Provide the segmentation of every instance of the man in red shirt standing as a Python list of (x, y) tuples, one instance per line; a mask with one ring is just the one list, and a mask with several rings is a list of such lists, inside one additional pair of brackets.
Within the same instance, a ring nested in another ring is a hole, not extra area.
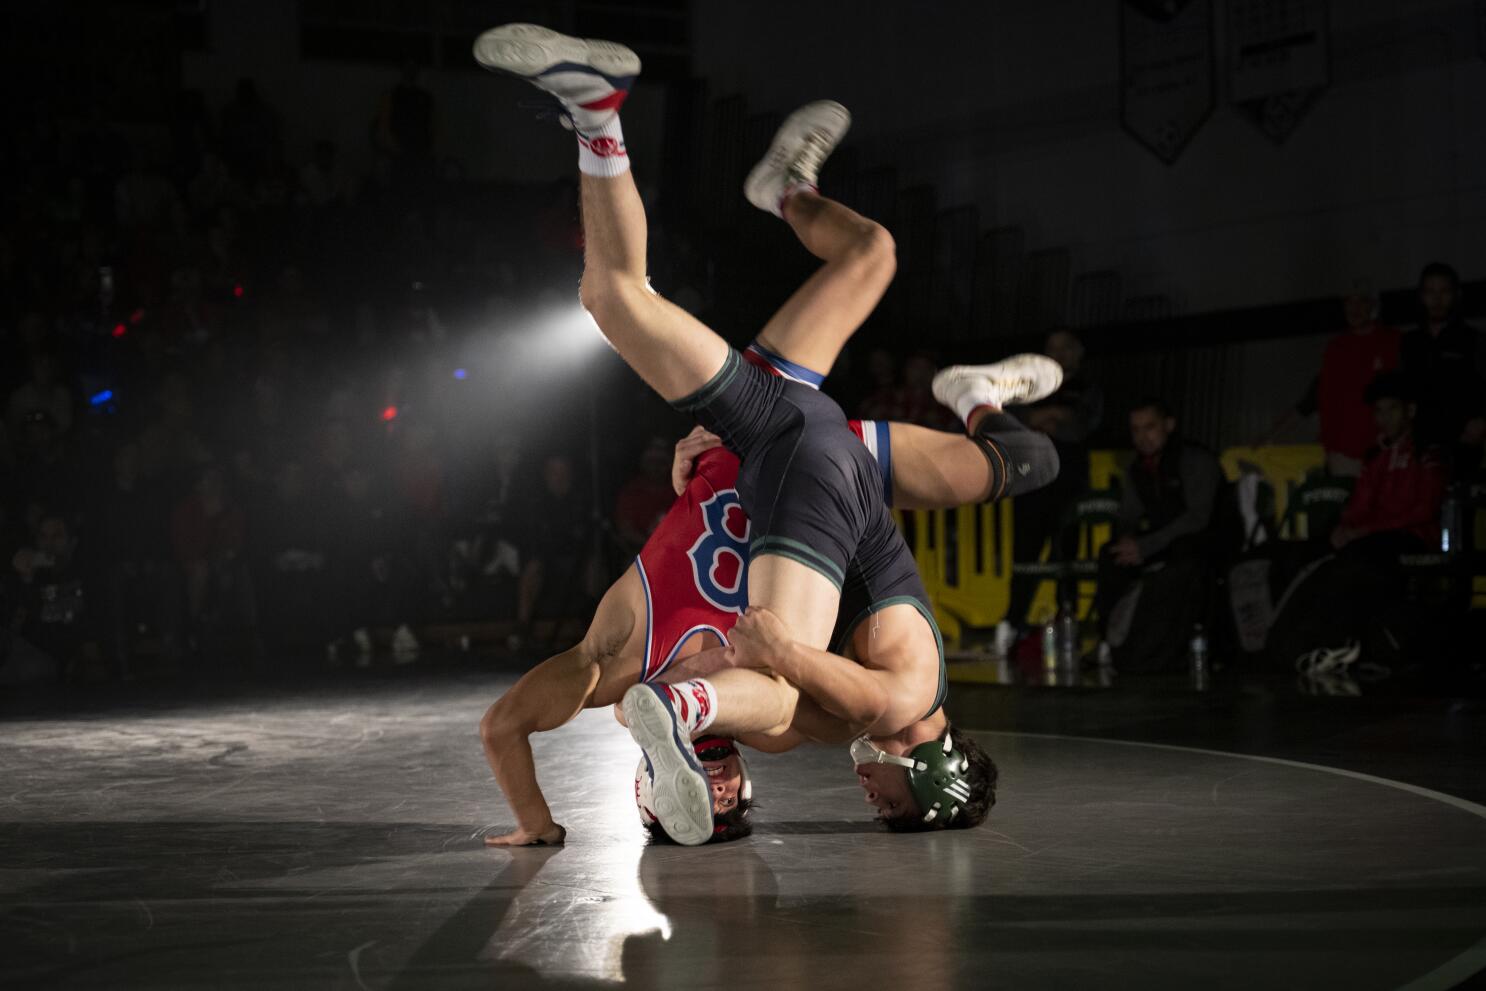
[(1331, 338), (1325, 349), (1319, 374), (1312, 380), (1304, 396), (1280, 421), (1264, 440), (1265, 444), (1296, 416), (1320, 415), (1320, 440), (1325, 451), (1327, 473), (1331, 476), (1357, 478), (1364, 458), (1377, 439), (1373, 415), (1363, 393), (1377, 375), (1397, 368), (1400, 363), (1400, 331), (1377, 321), (1378, 301), (1374, 290), (1360, 282), (1343, 299), (1346, 329)]

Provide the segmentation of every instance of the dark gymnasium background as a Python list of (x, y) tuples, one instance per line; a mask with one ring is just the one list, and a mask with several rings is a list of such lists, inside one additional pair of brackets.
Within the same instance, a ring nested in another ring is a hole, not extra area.
[[(21, 0), (0, 13), (0, 984), (19, 987), (1171, 987), (1446, 988), (1470, 983), (1486, 960), (1486, 0), (987, 0), (978, 3), (428, 0)], [(853, 128), (822, 170), (819, 189), (889, 229), (897, 277), (823, 386), (850, 417), (963, 431), (929, 389), (938, 368), (1042, 351), (1063, 366), (1063, 388), (1016, 415), (1056, 444), (1062, 473), (1047, 489), (996, 503), (896, 514), (946, 638), (950, 720), (992, 752), (1001, 770), (998, 806), (978, 829), (896, 836), (871, 819), (839, 746), (756, 757), (752, 836), (692, 850), (649, 841), (630, 804), (636, 746), (604, 709), (533, 741), (543, 787), (569, 842), (539, 851), (484, 846), (514, 823), (480, 751), (479, 718), (526, 670), (573, 644), (672, 502), (671, 448), (692, 427), (627, 369), (577, 302), (584, 246), (573, 138), (533, 111), (531, 88), (480, 70), (470, 48), (482, 30), (518, 21), (631, 45), (644, 69), (623, 109), (625, 141), (649, 218), (652, 285), (740, 347), (818, 264), (741, 187), (787, 113), (821, 97), (851, 108)]]

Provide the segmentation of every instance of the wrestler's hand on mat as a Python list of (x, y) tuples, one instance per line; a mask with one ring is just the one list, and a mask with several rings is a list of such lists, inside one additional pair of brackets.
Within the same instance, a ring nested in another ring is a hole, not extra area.
[(672, 474), (673, 488), (678, 496), (683, 494), (694, 471), (696, 458), (706, 451), (721, 445), (721, 438), (698, 425), (688, 435), (677, 442), (673, 459)]
[(772, 659), (780, 655), (791, 646), (793, 642), (786, 627), (776, 615), (767, 609), (759, 607), (749, 607), (735, 624), (729, 634), (729, 645), (726, 656), (731, 666), (741, 668), (770, 668)]
[(564, 844), (566, 832), (565, 827), (552, 822), (549, 826), (538, 832), (534, 832), (519, 828), (507, 834), (499, 836), (488, 836), (484, 838), (485, 845), (494, 847), (543, 846), (559, 846)]

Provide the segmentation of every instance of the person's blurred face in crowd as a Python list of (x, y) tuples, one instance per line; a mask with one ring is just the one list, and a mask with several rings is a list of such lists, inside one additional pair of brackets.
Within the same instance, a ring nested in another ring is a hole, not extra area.
[(1428, 320), (1432, 323), (1442, 323), (1449, 319), (1455, 307), (1457, 290), (1454, 281), (1444, 274), (1429, 274), (1421, 281), (1419, 289), (1419, 298)]
[(662, 438), (651, 438), (642, 455), (641, 462), (641, 471), (645, 478), (654, 483), (669, 487), (672, 451)]
[(1050, 333), (1045, 342), (1044, 353), (1058, 363), (1064, 371), (1065, 377), (1070, 377), (1078, 371), (1084, 354), (1084, 348), (1080, 341), (1072, 332), (1065, 330), (1055, 330)]
[(1175, 429), (1175, 421), (1173, 417), (1163, 415), (1161, 411), (1153, 407), (1144, 407), (1132, 410), (1129, 416), (1132, 445), (1139, 454), (1146, 457), (1154, 456), (1163, 451)]
[(1380, 435), (1388, 443), (1395, 443), (1411, 430), (1416, 412), (1416, 405), (1398, 397), (1385, 396), (1378, 399), (1373, 403), (1373, 415)]
[(931, 359), (924, 355), (914, 355), (906, 362), (904, 370), (905, 383), (912, 389), (916, 391), (928, 391), (931, 387), (933, 378), (937, 371), (937, 367)]
[(572, 491), (573, 479), (573, 470), (571, 464), (567, 458), (562, 456), (550, 456), (543, 464), (543, 478), (544, 484), (549, 494), (560, 497), (568, 495)]
[(1343, 303), (1346, 326), (1350, 329), (1359, 330), (1366, 328), (1372, 324), (1376, 316), (1377, 310), (1377, 300), (1369, 293), (1360, 291), (1351, 293), (1345, 297)]
[(65, 520), (57, 516), (46, 516), (40, 522), (37, 529), (37, 549), (59, 563), (64, 563), (70, 554), (71, 544), (69, 529)]

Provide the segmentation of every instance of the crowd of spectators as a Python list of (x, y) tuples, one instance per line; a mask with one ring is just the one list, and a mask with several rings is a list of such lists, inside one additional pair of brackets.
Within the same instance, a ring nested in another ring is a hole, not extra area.
[[(647, 433), (609, 437), (603, 464), (584, 457), (585, 420), (533, 414), (547, 388), (546, 406), (562, 409), (563, 370), (526, 354), (532, 322), (576, 301), (553, 290), (577, 279), (576, 198), (570, 183), (497, 204), (475, 199), (498, 195), (449, 179), (435, 154), (432, 100), (409, 71), (368, 117), (374, 167), (356, 175), (330, 141), (316, 142), (305, 162), (286, 157), (278, 114), (246, 79), (215, 113), (198, 94), (182, 93), (170, 127), (114, 124), (101, 110), (75, 119), (38, 109), (8, 122), (0, 150), (0, 401), (0, 553), (0, 682), (47, 670), (80, 677), (127, 674), (142, 663), (193, 672), (309, 664), (308, 657), (363, 664), (385, 647), (397, 662), (416, 658), (421, 626), (437, 620), (509, 619), (519, 639), (552, 636), (551, 620), (576, 614), (653, 522), (653, 493), (637, 482), (619, 502), (590, 476), (633, 464)], [(523, 237), (476, 220), (492, 214), (531, 231)], [(643, 480), (657, 475), (647, 452)]]
[[(435, 105), (410, 68), (368, 115), (372, 169), (354, 172), (333, 142), (315, 141), (303, 162), (288, 159), (278, 114), (246, 79), (216, 113), (198, 93), (181, 93), (168, 126), (116, 126), (101, 109), (72, 119), (38, 107), (6, 124), (0, 209), (0, 544), (5, 568), (0, 590), (0, 681), (17, 676), (3, 656), (19, 640), (43, 650), (58, 671), (127, 674), (142, 650), (184, 671), (303, 663), (306, 656), (366, 664), (384, 640), (395, 662), (418, 656), (418, 630), (433, 620), (508, 619), (513, 648), (564, 638), (669, 507), (670, 413), (627, 392), (625, 429), (610, 437), (599, 401), (574, 418), (550, 356), (531, 351), (533, 323), (573, 300), (552, 287), (576, 284), (580, 240), (571, 181), (493, 204), (438, 156)], [(1479, 471), (1486, 428), (1480, 334), (1460, 319), (1460, 280), (1449, 266), (1431, 264), (1419, 278), (1420, 326), (1403, 334), (1378, 322), (1377, 295), (1361, 287), (1343, 300), (1344, 323), (1295, 417), (1318, 411), (1328, 473), (1358, 481), (1353, 500), (1330, 542), (1375, 565), (1403, 546), (1434, 546), (1445, 486)], [(1066, 373), (1060, 392), (1018, 414), (1056, 442), (1065, 471), (1054, 486), (1016, 501), (1013, 555), (1019, 565), (1071, 559), (1069, 517), (1088, 484), (1088, 448), (1101, 423), (1128, 417), (1135, 451), (1100, 581), (1101, 624), (1127, 589), (1159, 565), (1181, 597), (1180, 562), (1204, 559), (1220, 478), (1211, 454), (1185, 439), (1162, 399), (1110, 411), (1075, 333), (1059, 329), (1044, 344)], [(872, 351), (859, 368), (857, 415), (956, 431), (960, 425), (931, 395), (935, 356)], [(669, 294), (694, 310), (707, 306), (684, 235), (657, 225), (660, 261), (680, 274)], [(1036, 579), (1018, 574), (998, 641), (1006, 651), (1027, 634)]]

